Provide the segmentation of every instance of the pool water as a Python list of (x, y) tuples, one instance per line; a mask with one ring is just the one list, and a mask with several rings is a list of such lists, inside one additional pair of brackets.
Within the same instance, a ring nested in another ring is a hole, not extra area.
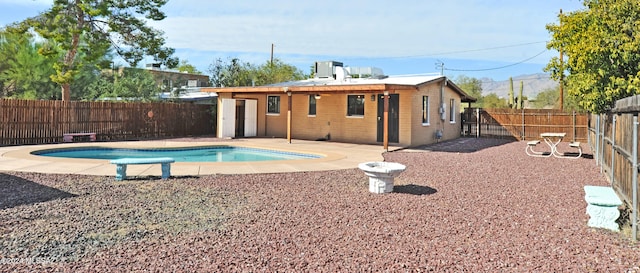
[(229, 146), (206, 146), (202, 147), (174, 148), (136, 149), (93, 147), (65, 148), (35, 151), (31, 154), (42, 156), (71, 158), (92, 159), (103, 159), (108, 160), (124, 158), (172, 157), (177, 162), (240, 162), (263, 161), (285, 160), (308, 159), (319, 158), (322, 156), (317, 155), (261, 149)]

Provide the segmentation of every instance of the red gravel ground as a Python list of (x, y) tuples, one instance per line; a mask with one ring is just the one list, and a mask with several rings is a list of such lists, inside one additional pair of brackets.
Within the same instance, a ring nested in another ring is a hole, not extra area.
[(411, 150), (386, 153), (385, 160), (407, 164), (407, 170), (397, 178), (393, 194), (375, 194), (368, 192), (368, 179), (359, 169), (277, 174), (223, 175), (172, 178), (168, 180), (144, 179), (115, 182), (112, 177), (23, 173), (0, 173), (0, 270), (24, 272), (42, 271), (89, 272), (117, 271), (194, 272), (556, 272), (640, 272), (640, 247), (623, 234), (587, 227), (583, 185), (608, 185), (587, 149), (587, 155), (578, 159), (536, 158), (525, 155), (525, 142), (469, 138)]

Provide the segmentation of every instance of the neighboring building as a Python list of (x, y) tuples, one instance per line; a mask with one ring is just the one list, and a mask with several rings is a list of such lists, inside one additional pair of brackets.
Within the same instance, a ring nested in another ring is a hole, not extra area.
[(204, 104), (216, 104), (216, 93), (206, 92), (201, 92), (201, 87), (209, 86), (209, 75), (194, 74), (172, 70), (162, 70), (158, 64), (148, 64), (146, 68), (154, 77), (157, 83), (162, 86), (164, 90), (173, 90), (170, 92), (164, 92), (160, 94), (160, 99), (167, 100), (171, 100)]
[[(218, 96), (218, 137), (278, 137), (309, 140), (329, 140), (341, 142), (371, 144), (382, 143), (386, 146), (388, 142), (397, 146), (410, 147), (433, 143), (438, 141), (458, 138), (461, 133), (461, 103), (470, 103), (476, 101), (443, 75), (386, 76), (374, 75), (374, 78), (351, 78), (339, 62), (318, 62), (316, 66), (316, 78), (306, 80), (281, 83), (267, 86), (250, 87), (200, 88), (204, 92), (215, 92)], [(385, 108), (385, 94), (390, 98)]]
[(162, 70), (158, 64), (148, 64), (146, 68), (155, 78), (157, 83), (171, 90), (175, 88), (200, 87), (204, 87), (209, 86), (209, 76), (200, 74), (192, 74), (184, 72), (173, 70)]
[(164, 92), (159, 95), (160, 99), (163, 100), (174, 101), (189, 102), (197, 104), (208, 104), (215, 105), (217, 102), (217, 94), (214, 92), (202, 92), (200, 87), (191, 87), (189, 88), (182, 89), (177, 92)]

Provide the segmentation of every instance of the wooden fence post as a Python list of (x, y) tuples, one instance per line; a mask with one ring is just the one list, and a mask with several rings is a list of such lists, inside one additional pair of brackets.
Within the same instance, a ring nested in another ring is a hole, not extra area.
[(634, 113), (633, 118), (633, 133), (632, 156), (632, 164), (633, 170), (632, 175), (632, 218), (632, 237), (635, 242), (637, 240), (638, 220), (638, 171), (638, 124), (639, 126), (638, 117), (638, 113)]
[(481, 134), (480, 132), (481, 128), (480, 113), (480, 108), (476, 108), (476, 129), (476, 138), (479, 138)]

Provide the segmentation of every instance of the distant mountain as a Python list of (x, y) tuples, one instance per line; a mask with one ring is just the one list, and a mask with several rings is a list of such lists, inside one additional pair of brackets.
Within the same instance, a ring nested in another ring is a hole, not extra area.
[[(540, 73), (536, 74), (522, 75), (513, 77), (513, 84), (514, 96), (518, 96), (520, 88), (520, 82), (523, 82), (523, 95), (528, 98), (535, 98), (537, 94), (548, 89), (553, 89), (557, 87), (558, 83), (557, 81), (552, 80), (548, 74)], [(508, 98), (510, 86), (509, 80), (499, 81), (495, 81), (489, 78), (481, 78), (482, 86), (482, 95), (485, 96), (494, 92), (499, 97)]]

